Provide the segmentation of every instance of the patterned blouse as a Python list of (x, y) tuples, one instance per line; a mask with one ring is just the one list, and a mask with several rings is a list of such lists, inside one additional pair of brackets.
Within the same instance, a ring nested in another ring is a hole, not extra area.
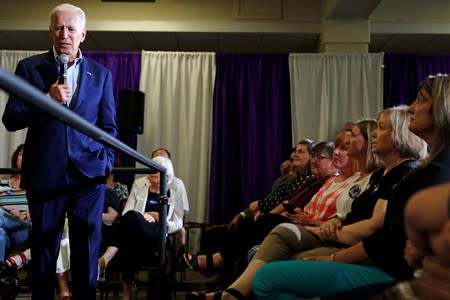
[(120, 202), (125, 201), (127, 200), (129, 195), (128, 188), (126, 185), (119, 182), (115, 182), (114, 185), (113, 189), (115, 190), (120, 200)]
[(288, 180), (279, 186), (273, 191), (267, 195), (263, 200), (259, 200), (258, 204), (259, 210), (263, 213), (268, 213), (274, 208), (285, 200), (289, 199), (292, 195), (306, 183), (310, 181), (314, 176), (309, 172), (299, 174), (293, 181)]

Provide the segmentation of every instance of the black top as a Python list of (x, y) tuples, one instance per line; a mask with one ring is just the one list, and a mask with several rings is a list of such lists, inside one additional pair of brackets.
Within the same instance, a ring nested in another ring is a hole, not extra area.
[(430, 186), (450, 181), (450, 147), (446, 147), (443, 151), (436, 156), (430, 163), (423, 167), (420, 167), (407, 174), (404, 179), (397, 184), (389, 195), (387, 208), (384, 225), (371, 236), (363, 240), (363, 246), (369, 257), (374, 263), (378, 267), (388, 274), (399, 280), (410, 279), (413, 275), (413, 271), (407, 264), (404, 258), (404, 248), (406, 244), (406, 233), (404, 227), (404, 217), (403, 212), (408, 199), (416, 192)]
[(105, 192), (104, 212), (107, 212), (107, 208), (110, 207), (120, 213), (121, 211), (121, 205), (119, 197), (116, 191), (113, 189), (109, 187), (106, 187)]
[(158, 198), (159, 196), (157, 193), (149, 192), (148, 195), (145, 208), (145, 212), (158, 212), (159, 210), (159, 202)]
[(419, 161), (409, 160), (401, 163), (390, 170), (383, 176), (385, 170), (384, 168), (376, 170), (371, 176), (367, 187), (352, 203), (352, 207), (346, 218), (343, 222), (343, 225), (353, 224), (362, 220), (369, 219), (372, 217), (374, 208), (378, 200), (381, 199), (387, 200), (392, 189), (411, 169), (417, 167)]

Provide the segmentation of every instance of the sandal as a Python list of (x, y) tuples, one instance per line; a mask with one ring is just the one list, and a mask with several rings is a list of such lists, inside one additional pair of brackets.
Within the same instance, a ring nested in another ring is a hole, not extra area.
[[(203, 270), (205, 269), (199, 267), (198, 256), (200, 255), (195, 255), (188, 253), (183, 253), (183, 258), (189, 268), (193, 270)], [(213, 258), (212, 254), (203, 254), (206, 255), (206, 269), (204, 270), (211, 271), (213, 271), (214, 267)]]
[[(206, 295), (210, 293), (211, 292), (194, 292), (197, 294), (191, 293), (186, 293), (185, 295), (185, 299), (188, 300), (206, 300), (208, 299)], [(215, 291), (217, 292), (213, 292), (213, 296), (212, 300), (220, 300), (223, 292), (221, 291)]]

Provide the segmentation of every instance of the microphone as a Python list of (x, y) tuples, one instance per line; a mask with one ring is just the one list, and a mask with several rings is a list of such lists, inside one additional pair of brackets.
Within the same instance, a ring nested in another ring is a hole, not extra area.
[(66, 84), (67, 82), (67, 65), (69, 61), (69, 56), (66, 54), (59, 54), (61, 55), (57, 56), (57, 60), (59, 63), (60, 64), (59, 69), (60, 70), (59, 75), (60, 75), (58, 84)]

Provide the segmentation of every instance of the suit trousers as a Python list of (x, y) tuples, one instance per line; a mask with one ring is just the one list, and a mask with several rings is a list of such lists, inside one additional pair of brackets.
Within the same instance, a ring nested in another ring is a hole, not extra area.
[(105, 188), (104, 179), (100, 178), (92, 180), (84, 179), (73, 167), (67, 174), (67, 188), (44, 195), (35, 194), (31, 189), (27, 193), (32, 220), (32, 246), (31, 251), (33, 263), (32, 268), (32, 299), (46, 300), (54, 299), (55, 291), (55, 271), (66, 214), (69, 222), (70, 250), (71, 255), (70, 260), (72, 280), (72, 300), (96, 300), (96, 290), (98, 267), (98, 262), (101, 233), (102, 214), (104, 202)]

